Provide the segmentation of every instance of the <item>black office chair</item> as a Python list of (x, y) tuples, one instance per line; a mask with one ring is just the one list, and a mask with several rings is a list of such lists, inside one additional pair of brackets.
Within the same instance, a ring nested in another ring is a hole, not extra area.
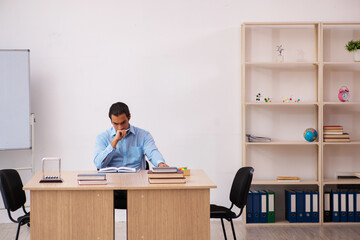
[[(114, 208), (117, 209), (127, 209), (127, 190), (114, 190)], [(145, 160), (146, 165), (145, 169), (148, 170), (149, 170), (149, 165), (148, 161)]]
[[(254, 169), (251, 167), (244, 167), (239, 169), (234, 178), (230, 194), (231, 207), (229, 208), (212, 204), (210, 206), (210, 218), (220, 218), (221, 220), (225, 240), (227, 239), (226, 233), (224, 225), (223, 219), (225, 219), (231, 223), (232, 230), (234, 239), (236, 240), (236, 237), (232, 219), (238, 218), (242, 213), (247, 201), (248, 194), (253, 177), (253, 173)], [(238, 215), (231, 210), (234, 205), (240, 209), (240, 213)]]
[[(17, 233), (15, 239), (17, 240), (19, 235), (20, 227), (25, 224), (30, 225), (30, 213), (26, 211), (24, 205), (26, 201), (26, 197), (22, 182), (20, 176), (16, 170), (10, 169), (4, 169), (0, 171), (0, 188), (5, 207), (7, 210), (9, 217), (12, 222), (18, 223)], [(11, 215), (11, 212), (18, 210), (21, 206), (25, 214), (25, 215), (19, 217), (15, 221)]]

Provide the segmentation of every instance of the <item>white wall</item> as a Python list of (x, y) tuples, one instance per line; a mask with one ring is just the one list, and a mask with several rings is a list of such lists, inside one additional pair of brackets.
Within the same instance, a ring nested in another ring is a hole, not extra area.
[[(60, 156), (64, 170), (86, 170), (95, 169), (92, 161), (94, 141), (97, 134), (111, 126), (107, 115), (109, 106), (116, 101), (122, 101), (128, 104), (132, 113), (131, 123), (148, 130), (152, 133), (160, 150), (170, 165), (204, 169), (219, 188), (211, 190), (211, 203), (229, 205), (228, 194), (234, 174), (241, 165), (240, 93), (241, 35), (241, 22), (283, 21), (360, 21), (360, 2), (356, 0), (311, 0), (299, 1), (261, 0), (255, 1), (203, 0), (157, 0), (153, 1), (139, 0), (128, 1), (110, 0), (97, 1), (81, 0), (72, 1), (38, 0), (0, 0), (0, 49), (31, 49), (31, 107), (36, 116), (35, 156), (36, 170), (40, 170), (40, 159), (47, 156)], [(30, 161), (30, 153), (25, 151), (0, 152), (0, 168), (15, 167)], [(7, 219), (6, 215), (1, 212), (0, 219)], [(25, 183), (30, 176), (24, 176)]]

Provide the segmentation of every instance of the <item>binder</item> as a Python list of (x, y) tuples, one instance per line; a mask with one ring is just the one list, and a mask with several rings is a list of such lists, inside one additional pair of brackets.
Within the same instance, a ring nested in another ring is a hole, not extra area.
[(331, 203), (332, 221), (334, 222), (338, 222), (340, 221), (339, 210), (339, 194), (338, 190), (333, 190), (331, 194)]
[(357, 191), (355, 194), (355, 220), (356, 222), (360, 222), (360, 192)]
[(253, 201), (252, 198), (252, 192), (253, 191), (249, 190), (246, 206), (246, 223), (253, 223), (253, 219), (252, 214), (253, 213), (252, 206)]
[(324, 192), (324, 222), (331, 222), (332, 220), (331, 203), (331, 193), (329, 192)]
[(274, 223), (275, 221), (275, 192), (269, 190), (267, 191), (268, 199), (268, 204), (267, 208), (268, 210), (268, 223)]
[(340, 222), (347, 222), (347, 192), (343, 191), (340, 191), (339, 194), (339, 202), (340, 218)]
[(285, 190), (285, 205), (286, 219), (291, 223), (297, 222), (296, 221), (296, 192), (291, 190)]
[(260, 213), (260, 217), (259, 222), (262, 223), (266, 223), (268, 222), (267, 209), (267, 192), (265, 191), (259, 191), (260, 193), (260, 208), (261, 206)]
[(259, 191), (252, 191), (252, 195), (253, 203), (252, 201), (253, 211), (253, 223), (259, 223), (260, 221), (260, 195)]
[(315, 191), (311, 192), (312, 203), (312, 207), (311, 211), (312, 213), (311, 222), (319, 222), (319, 193), (318, 191)]
[(305, 204), (305, 197), (304, 192), (300, 191), (297, 191), (296, 194), (296, 218), (297, 222), (304, 222)]
[(354, 191), (350, 190), (349, 191), (347, 196), (348, 208), (348, 215), (347, 213), (348, 222), (355, 222), (355, 210), (354, 210), (355, 208), (354, 193), (355, 195)]
[(304, 204), (305, 202), (304, 209), (304, 222), (312, 222), (312, 196), (311, 192), (304, 192)]

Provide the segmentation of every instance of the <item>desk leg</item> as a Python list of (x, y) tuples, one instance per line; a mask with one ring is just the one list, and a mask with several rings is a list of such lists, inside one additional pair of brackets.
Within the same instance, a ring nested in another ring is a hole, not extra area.
[(189, 239), (206, 240), (210, 240), (210, 194), (209, 189), (155, 190), (150, 189), (146, 190), (128, 190), (127, 229), (128, 239), (154, 239), (158, 240), (179, 239), (184, 240)]
[(104, 191), (100, 190), (92, 191), (83, 190), (79, 191), (73, 190), (66, 191), (44, 190), (39, 191), (33, 190), (30, 192), (31, 196), (31, 239), (38, 240), (65, 240), (78, 240), (99, 239), (103, 240), (114, 239), (114, 220), (113, 197), (113, 191)]

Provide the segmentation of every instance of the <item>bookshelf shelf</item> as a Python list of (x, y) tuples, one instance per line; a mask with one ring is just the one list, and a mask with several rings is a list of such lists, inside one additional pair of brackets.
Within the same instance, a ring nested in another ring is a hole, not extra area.
[(318, 67), (318, 62), (273, 62), (247, 62), (245, 63), (246, 67), (259, 67), (267, 69), (310, 69), (314, 69), (314, 67)]
[(249, 226), (260, 226), (258, 225), (267, 226), (283, 226), (281, 225), (288, 226), (295, 226), (293, 225), (299, 226), (297, 225), (303, 226), (318, 225), (321, 223), (316, 223), (308, 222), (310, 223), (304, 222), (292, 223), (288, 223), (290, 222), (283, 220), (279, 220), (281, 221), (277, 221), (274, 223), (255, 223), (247, 224), (247, 228)]
[(360, 102), (324, 102), (323, 105), (326, 106), (324, 105), (331, 106), (349, 106), (347, 105), (354, 106), (360, 106)]
[(360, 184), (360, 179), (324, 179), (322, 183), (323, 185), (327, 185), (342, 184)]
[(350, 138), (350, 142), (324, 142), (323, 144), (324, 146), (329, 145), (360, 145), (360, 140), (351, 140)]
[[(242, 73), (241, 77), (242, 101), (242, 163), (243, 167), (249, 165), (255, 167), (255, 173), (253, 183), (257, 190), (274, 188), (280, 194), (289, 187), (299, 190), (310, 188), (319, 192), (319, 224), (324, 223), (323, 215), (324, 203), (323, 197), (325, 185), (327, 189), (333, 185), (360, 184), (360, 180), (346, 179), (339, 180), (331, 178), (339, 171), (349, 172), (360, 171), (360, 163), (357, 156), (360, 156), (360, 131), (359, 127), (360, 117), (360, 62), (354, 62), (352, 53), (347, 52), (344, 47), (347, 41), (360, 39), (360, 23), (348, 22), (339, 22), (324, 23), (318, 22), (296, 23), (292, 22), (284, 23), (275, 23), (243, 23), (242, 28)], [(323, 127), (329, 125), (343, 125), (343, 132), (349, 133), (350, 142), (325, 142)], [(303, 133), (306, 128), (315, 128), (318, 133), (318, 139), (314, 142), (306, 142), (303, 138)], [(264, 179), (276, 179), (277, 176), (297, 176), (303, 179), (319, 179), (287, 183)], [(350, 102), (340, 102), (338, 98), (339, 89), (345, 86), (350, 90)], [(272, 138), (272, 142), (247, 142), (245, 134)], [(277, 206), (279, 214), (283, 214), (285, 206), (283, 197), (277, 200), (281, 202)], [(280, 44), (284, 49), (284, 56), (281, 60), (277, 55), (276, 48)], [(282, 101), (289, 97), (300, 99), (299, 103)], [(272, 102), (266, 102), (262, 99), (258, 102), (258, 93), (264, 98), (270, 98)], [(285, 221), (280, 218), (276, 224), (296, 224)], [(305, 223), (296, 223), (300, 225)]]
[(319, 181), (311, 180), (302, 180), (299, 182), (280, 182), (276, 180), (253, 180), (252, 184), (255, 185), (320, 185), (320, 183)]
[(297, 102), (299, 103), (293, 102), (267, 102), (269, 103), (263, 102), (248, 102), (244, 104), (247, 106), (270, 106), (268, 107), (274, 106), (278, 106), (289, 107), (287, 106), (296, 107), (313, 106), (317, 106), (320, 104), (316, 102)]
[(319, 142), (306, 142), (305, 140), (303, 141), (281, 141), (263, 142), (246, 142), (246, 145), (279, 145), (300, 145), (304, 146), (319, 145)]

